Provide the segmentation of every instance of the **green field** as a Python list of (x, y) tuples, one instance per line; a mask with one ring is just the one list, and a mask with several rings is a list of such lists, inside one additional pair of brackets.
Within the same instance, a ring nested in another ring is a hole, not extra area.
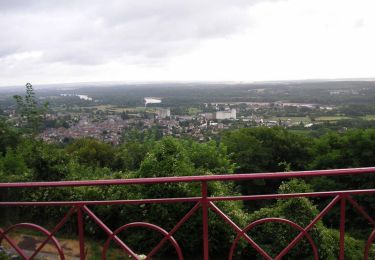
[(188, 114), (192, 116), (202, 112), (203, 111), (198, 108), (194, 107), (189, 107), (188, 110)]
[(272, 117), (266, 120), (276, 121), (280, 121), (279, 120), (283, 121), (287, 121), (290, 120), (292, 124), (293, 123), (300, 123), (302, 121), (304, 123), (309, 123), (311, 122), (310, 118), (306, 117)]
[(375, 120), (375, 115), (368, 115), (361, 117), (362, 119), (367, 120)]
[(352, 119), (351, 117), (343, 116), (323, 116), (315, 118), (316, 121), (337, 121), (347, 119)]
[(141, 107), (127, 108), (123, 108), (111, 105), (97, 105), (99, 106), (88, 107), (86, 108), (96, 109), (102, 111), (113, 111), (118, 113), (125, 112), (131, 112), (135, 113), (144, 112), (152, 112), (155, 110), (152, 108)]
[(313, 131), (309, 129), (300, 130), (302, 129), (297, 130), (291, 129), (293, 130), (288, 130), (291, 132), (297, 134), (308, 135)]

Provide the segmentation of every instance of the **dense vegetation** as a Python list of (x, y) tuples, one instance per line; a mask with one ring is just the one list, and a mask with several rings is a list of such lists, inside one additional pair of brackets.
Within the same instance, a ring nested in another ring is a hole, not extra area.
[[(15, 181), (42, 181), (149, 177), (216, 174), (225, 173), (262, 172), (373, 166), (375, 151), (375, 130), (355, 130), (342, 133), (330, 132), (317, 139), (293, 133), (281, 128), (250, 128), (224, 132), (219, 142), (212, 141), (205, 143), (168, 137), (158, 139), (151, 133), (138, 136), (130, 135), (125, 143), (116, 147), (91, 139), (80, 139), (62, 147), (30, 138), (26, 138), (3, 122), (0, 123), (0, 177), (2, 182)], [(200, 189), (197, 185), (177, 184), (171, 185), (97, 188), (10, 190), (1, 193), (2, 200), (45, 200), (116, 199), (158, 197), (199, 196)], [(214, 183), (208, 188), (211, 195), (297, 192), (337, 189), (373, 188), (374, 175), (359, 177), (321, 178), (304, 181), (300, 180), (263, 182)], [(325, 205), (325, 201), (302, 199), (293, 199), (259, 204), (243, 204), (239, 202), (220, 203), (221, 209), (228, 214), (242, 227), (254, 220), (268, 216), (285, 217), (303, 226), (307, 224), (321, 207)], [(110, 226), (117, 227), (127, 222), (140, 219), (161, 225), (168, 230), (188, 211), (191, 205), (183, 204), (166, 206), (154, 205), (103, 207), (95, 207), (94, 211), (105, 219)], [(329, 218), (318, 224), (311, 233), (317, 244), (321, 255), (325, 259), (335, 259), (338, 250), (337, 211), (333, 211)], [(266, 246), (271, 252), (276, 253), (292, 238), (293, 232), (281, 225), (270, 224), (263, 227), (254, 234), (256, 241)], [(368, 225), (356, 214), (349, 212), (349, 216), (356, 225), (347, 227), (347, 259), (356, 259), (362, 253), (364, 237), (368, 234)], [(200, 217), (198, 213), (175, 237), (184, 247), (184, 253), (193, 256), (201, 252)], [(212, 216), (210, 227), (211, 238), (210, 243), (213, 256), (226, 255), (234, 234), (216, 217)], [(45, 225), (53, 224), (57, 218), (62, 216), (64, 210), (55, 208), (47, 209), (20, 209), (19, 214), (26, 210), (30, 219)], [(288, 255), (292, 259), (306, 257), (311, 254), (306, 243), (301, 243)], [(141, 252), (159, 238), (151, 239), (149, 243), (140, 243), (140, 234), (131, 236), (132, 243), (136, 244)], [(87, 222), (85, 231), (99, 238), (103, 236), (93, 223)], [(374, 199), (358, 199), (366, 209), (375, 209)], [(1, 215), (6, 222), (11, 213), (6, 213)], [(255, 256), (255, 252), (249, 249), (246, 254)], [(272, 235), (275, 239), (274, 244), (268, 238)], [(193, 225), (195, 232), (189, 232)]]

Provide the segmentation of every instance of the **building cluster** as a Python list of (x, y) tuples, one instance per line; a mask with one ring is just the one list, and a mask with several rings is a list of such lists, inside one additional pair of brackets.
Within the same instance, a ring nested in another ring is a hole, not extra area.
[(200, 115), (208, 120), (220, 120), (231, 119), (235, 120), (237, 117), (236, 109), (235, 108), (229, 109), (222, 111), (218, 111), (210, 113), (203, 113)]
[[(212, 134), (217, 134), (222, 129), (228, 129), (231, 123), (226, 122), (224, 123), (219, 121), (226, 119), (232, 120), (236, 119), (236, 110), (234, 109), (212, 113), (208, 113), (195, 116), (171, 116), (170, 108), (155, 108), (154, 113), (150, 116), (144, 117), (140, 114), (134, 114), (132, 117), (124, 119), (119, 115), (107, 115), (101, 118), (98, 118), (88, 113), (82, 113), (77, 123), (73, 124), (68, 128), (61, 127), (57, 128), (50, 128), (41, 133), (39, 137), (45, 141), (50, 142), (64, 142), (68, 140), (86, 137), (94, 138), (103, 141), (116, 145), (119, 144), (124, 133), (133, 129), (140, 131), (144, 131), (153, 127), (156, 127), (162, 135), (169, 135), (178, 137), (187, 136), (200, 140), (204, 140), (205, 135), (208, 131)], [(55, 114), (50, 116), (55, 118)]]
[(50, 128), (41, 133), (39, 137), (45, 141), (50, 142), (63, 142), (68, 139), (75, 139), (85, 137), (89, 137), (111, 143), (115, 145), (120, 143), (123, 130), (127, 127), (127, 122), (123, 120), (118, 116), (108, 116), (108, 119), (100, 122), (96, 122), (90, 119), (88, 115), (83, 115), (77, 124), (73, 125), (68, 128), (61, 127), (57, 128)]
[[(226, 129), (241, 127), (258, 126), (280, 126), (287, 127), (303, 125), (310, 128), (312, 124), (305, 123), (285, 118), (265, 119), (262, 115), (262, 111), (266, 111), (269, 109), (291, 107), (317, 109), (330, 109), (327, 107), (323, 108), (313, 104), (282, 102), (242, 102), (240, 103), (214, 103), (204, 104), (203, 112), (192, 115), (172, 115), (170, 108), (162, 107), (153, 108), (151, 112), (122, 115), (117, 113), (111, 114), (100, 113), (99, 117), (93, 113), (85, 112), (79, 115), (77, 120), (71, 120), (70, 127), (66, 128), (61, 127), (47, 129), (39, 137), (47, 142), (63, 142), (70, 139), (89, 137), (117, 145), (121, 142), (124, 133), (133, 129), (140, 131), (145, 131), (151, 128), (156, 128), (162, 136), (168, 135), (178, 137), (191, 137), (198, 140), (206, 140)], [(76, 119), (78, 114), (70, 114), (71, 118)]]
[(170, 108), (155, 108), (155, 114), (156, 118), (164, 119), (170, 117), (171, 115)]

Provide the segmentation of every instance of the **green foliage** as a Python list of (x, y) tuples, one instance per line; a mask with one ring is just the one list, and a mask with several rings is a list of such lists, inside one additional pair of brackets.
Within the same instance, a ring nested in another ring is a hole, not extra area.
[[(167, 137), (156, 143), (153, 149), (151, 150), (142, 163), (139, 171), (137, 177), (185, 176), (194, 174), (198, 168), (206, 171), (216, 165), (199, 165), (197, 157), (199, 148), (202, 147), (206, 148), (201, 151), (201, 156), (210, 154), (213, 144), (204, 147), (203, 145), (187, 143), (177, 139)], [(149, 213), (143, 217), (153, 223), (159, 223), (170, 228), (174, 227), (169, 223), (177, 223), (182, 216), (191, 208), (191, 205), (179, 204), (167, 205), (156, 204), (152, 205), (145, 205), (144, 210)], [(176, 184), (164, 184), (140, 187), (140, 193), (145, 197), (189, 197), (200, 196), (200, 185), (183, 183)], [(201, 216), (199, 212), (183, 227), (176, 237), (181, 244), (186, 246), (185, 250), (188, 255), (194, 255), (202, 243), (200, 234), (201, 230)], [(227, 251), (232, 235), (229, 226), (225, 225), (216, 215), (212, 214), (210, 222), (212, 233), (210, 248), (214, 254)], [(219, 203), (222, 210), (228, 214), (238, 223), (246, 223), (247, 216), (242, 210), (242, 204), (237, 202)], [(211, 183), (208, 188), (210, 194), (218, 196), (233, 193), (234, 187), (233, 183)], [(198, 232), (190, 232), (191, 228)], [(162, 221), (167, 219), (169, 222)], [(195, 160), (195, 164), (191, 161)], [(225, 246), (222, 245), (226, 242)]]
[[(325, 228), (321, 230), (321, 237), (323, 242), (320, 246), (321, 250), (327, 252), (327, 256), (326, 259), (337, 259), (338, 257), (339, 247), (340, 233), (338, 230)], [(345, 241), (345, 259), (354, 260), (363, 258), (364, 242), (360, 240), (354, 239), (351, 235), (346, 234), (344, 239)]]
[(23, 177), (26, 177), (28, 170), (21, 154), (18, 153), (12, 149), (9, 149), (4, 157), (0, 158), (0, 168), (4, 174), (4, 181), (7, 180), (7, 181), (14, 180), (12, 181), (19, 180), (28, 180)]
[(195, 168), (202, 171), (208, 171), (212, 173), (218, 174), (223, 173), (234, 173), (235, 165), (231, 162), (226, 149), (225, 145), (221, 144), (218, 145), (215, 141), (211, 141), (204, 143), (200, 143), (193, 141), (187, 141), (183, 143), (188, 152), (190, 159), (194, 165)]
[[(338, 133), (330, 132), (315, 140), (312, 148), (313, 160), (309, 166), (313, 169), (325, 169), (342, 168), (359, 167), (374, 166), (375, 146), (375, 129), (368, 129), (366, 130), (353, 130), (342, 133)], [(373, 173), (359, 176), (353, 175), (348, 175), (333, 177), (329, 177), (313, 178), (310, 182), (315, 191), (336, 190), (367, 189), (374, 189), (375, 177)], [(350, 210), (347, 213), (347, 218), (351, 220), (349, 225), (346, 229), (351, 232), (355, 233), (358, 237), (363, 238), (367, 235), (367, 228), (366, 223), (362, 217), (358, 212)], [(357, 197), (356, 200), (364, 209), (369, 210), (375, 208), (375, 200), (374, 196)], [(326, 224), (333, 227), (338, 227), (338, 221), (340, 212), (338, 208), (332, 210), (326, 220)]]
[(159, 142), (155, 144), (154, 148), (148, 154), (141, 164), (139, 172), (141, 176), (146, 177), (154, 177), (177, 176), (186, 176), (194, 174), (194, 167), (186, 151), (181, 143), (176, 139), (170, 137), (166, 137)]
[(48, 103), (43, 104), (43, 106), (39, 106), (32, 86), (29, 82), (26, 85), (26, 93), (24, 97), (17, 95), (13, 96), (17, 104), (17, 108), (20, 118), (19, 123), (22, 128), (26, 133), (30, 133), (36, 135), (40, 127), (45, 113), (48, 107)]
[[(292, 170), (305, 170), (307, 163), (311, 158), (309, 148), (312, 140), (305, 136), (289, 132), (281, 128), (245, 128), (232, 131), (225, 132), (222, 137), (222, 142), (227, 148), (229, 155), (232, 160), (239, 168), (235, 171), (240, 173), (269, 172)], [(280, 180), (256, 180), (254, 181), (242, 181), (238, 183), (241, 189), (241, 193), (246, 194), (255, 194), (272, 193), (276, 191), (280, 184)], [(252, 210), (264, 206), (265, 201), (255, 201), (246, 203), (247, 207)]]
[(0, 154), (4, 154), (6, 152), (7, 148), (14, 148), (19, 142), (21, 138), (17, 132), (12, 129), (11, 128), (5, 121), (5, 120), (0, 119)]
[(346, 115), (351, 116), (363, 116), (368, 115), (375, 114), (375, 106), (372, 104), (346, 104), (340, 108), (340, 112), (341, 112)]
[[(272, 217), (287, 219), (305, 228), (319, 212), (309, 199), (305, 198), (293, 198), (291, 199), (279, 199), (274, 205), (263, 208), (255, 212), (250, 215), (250, 220), (253, 221), (260, 219)], [(272, 256), (276, 256), (284, 248), (289, 244), (298, 233), (292, 228), (284, 224), (274, 223), (267, 223), (259, 226), (249, 233), (254, 239), (254, 240)], [(325, 227), (320, 220), (309, 232), (315, 243), (318, 249), (320, 259), (336, 259), (339, 251), (339, 232), (336, 230), (332, 230)], [(312, 259), (312, 249), (305, 237), (282, 259)], [(345, 259), (361, 259), (363, 252), (363, 242), (359, 241), (348, 235), (345, 236)], [(292, 180), (287, 182), (283, 182), (279, 189), (279, 193), (310, 192), (312, 187), (301, 180)], [(261, 259), (254, 251), (250, 251), (250, 257), (253, 259)]]
[(121, 145), (116, 149), (116, 151), (114, 155), (114, 165), (115, 169), (124, 171), (127, 170), (138, 170), (149, 149), (150, 149), (150, 142), (146, 143), (137, 142), (135, 141), (131, 141)]
[(107, 167), (111, 168), (112, 166), (114, 156), (115, 152), (112, 146), (108, 144), (89, 138), (82, 138), (84, 139), (79, 139), (70, 144), (66, 147), (65, 151), (69, 154), (80, 163), (87, 166), (100, 167)]
[(310, 168), (317, 169), (343, 168), (350, 167), (360, 167), (373, 166), (375, 153), (375, 129), (368, 129), (366, 130), (352, 130), (342, 134), (333, 132), (328, 133), (320, 138), (315, 140), (312, 150), (314, 155), (313, 160), (310, 165)]
[(30, 140), (24, 140), (17, 148), (17, 153), (21, 155), (23, 160), (30, 171), (31, 175), (31, 180), (36, 181), (44, 181), (63, 180), (67, 173), (67, 168), (66, 166), (69, 159), (65, 154), (63, 150), (59, 149), (53, 145), (48, 144), (41, 141), (37, 141), (28, 139)]
[[(250, 219), (253, 221), (264, 218), (270, 217), (285, 218), (304, 227), (308, 225), (313, 218), (317, 215), (317, 210), (307, 198), (294, 198), (285, 200), (279, 199), (272, 207), (265, 207), (257, 211), (250, 215)], [(297, 232), (292, 228), (284, 224), (268, 223), (257, 227), (253, 235), (256, 237), (254, 241), (259, 241), (262, 247), (267, 248), (267, 252), (269, 252), (275, 256), (285, 247), (288, 245), (297, 234)], [(310, 187), (302, 181), (298, 180), (294, 180), (282, 183), (279, 190), (280, 193), (299, 192), (305, 192), (310, 191)], [(302, 240), (288, 255), (288, 259), (307, 258), (313, 254), (306, 240)], [(319, 239), (319, 236), (314, 228), (311, 235), (316, 239)]]
[(283, 162), (290, 164), (291, 170), (303, 170), (306, 166), (306, 161), (309, 161), (310, 156), (308, 148), (311, 141), (305, 136), (291, 133), (281, 128), (246, 128), (223, 133), (222, 141), (227, 147), (233, 161), (240, 166), (239, 167), (238, 172), (257, 172), (282, 171), (285, 169), (278, 163)]
[[(2, 154), (0, 158), (0, 177), (2, 181), (37, 181), (130, 178), (203, 175), (238, 172), (279, 171), (372, 166), (374, 156), (375, 138), (375, 130), (359, 130), (342, 133), (330, 133), (314, 139), (292, 133), (280, 128), (266, 128), (242, 129), (224, 133), (220, 144), (213, 141), (201, 143), (195, 141), (164, 137), (160, 141), (153, 131), (129, 134), (125, 143), (116, 147), (88, 138), (76, 140), (64, 148), (31, 139), (22, 138), (4, 122), (0, 126), (0, 147)], [(113, 200), (170, 197), (189, 197), (200, 196), (201, 188), (198, 183), (184, 184), (170, 184), (48, 189), (28, 189), (0, 193), (0, 200), (25, 200), (29, 201), (68, 200)], [(208, 191), (211, 196), (239, 195), (247, 193), (280, 193), (309, 192), (316, 190), (371, 188), (374, 182), (373, 177), (368, 175), (359, 177), (315, 178), (307, 183), (296, 179), (281, 183), (277, 181), (272, 182), (258, 181), (236, 183), (230, 182), (209, 182)], [(252, 221), (267, 217), (280, 217), (288, 219), (302, 226), (306, 226), (314, 217), (324, 204), (315, 199), (316, 206), (308, 198), (294, 198), (279, 200), (272, 204), (257, 204), (254, 200), (245, 208), (242, 202), (227, 202), (215, 203), (221, 210), (233, 219), (239, 226), (244, 227)], [(112, 228), (134, 221), (144, 221), (157, 224), (169, 231), (192, 207), (192, 203), (178, 203), (174, 204), (99, 206), (89, 207)], [(337, 212), (330, 213), (309, 232), (313, 238), (323, 259), (337, 259), (339, 232), (333, 229), (338, 225)], [(296, 233), (286, 225), (270, 223), (255, 228), (251, 237), (274, 256), (288, 244)], [(210, 211), (210, 254), (215, 258), (219, 259), (227, 255), (230, 246), (236, 234), (217, 216)], [(198, 211), (175, 235), (187, 256), (196, 257), (197, 251), (201, 252), (201, 211)], [(348, 210), (346, 217), (356, 224), (356, 237), (347, 234), (345, 251), (347, 259), (358, 259), (363, 250), (363, 243), (357, 239), (367, 227)], [(19, 211), (38, 223), (45, 224), (60, 218), (66, 209), (56, 208), (23, 209)], [(136, 233), (126, 237), (142, 252), (146, 252), (149, 245), (158, 242), (159, 237), (151, 235), (148, 241), (144, 242), (144, 233)], [(294, 248), (285, 259), (310, 259), (312, 251), (305, 239)], [(240, 243), (235, 257), (257, 259), (255, 252), (246, 247), (246, 243)], [(85, 226), (86, 232), (97, 238), (105, 237), (94, 222), (86, 221)], [(357, 198), (361, 205), (370, 209), (374, 208), (373, 198), (364, 200)], [(69, 233), (75, 232), (75, 219), (63, 231)], [(161, 253), (170, 255), (171, 249), (166, 246)], [(250, 214), (248, 209), (256, 210)], [(238, 192), (238, 183), (242, 193)]]

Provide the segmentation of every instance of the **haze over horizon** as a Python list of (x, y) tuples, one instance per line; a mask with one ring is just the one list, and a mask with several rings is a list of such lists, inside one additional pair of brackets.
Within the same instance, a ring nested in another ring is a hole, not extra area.
[(192, 82), (196, 81), (219, 82), (240, 82), (321, 79), (375, 78), (373, 67), (375, 39), (375, 17), (371, 14), (375, 7), (375, 2), (368, 0), (269, 0), (171, 1), (124, 1), (116, 0), (111, 2), (82, 0), (69, 2), (51, 1), (0, 0), (0, 86), (23, 86), (27, 82), (42, 84), (82, 82), (154, 82), (169, 81)]

